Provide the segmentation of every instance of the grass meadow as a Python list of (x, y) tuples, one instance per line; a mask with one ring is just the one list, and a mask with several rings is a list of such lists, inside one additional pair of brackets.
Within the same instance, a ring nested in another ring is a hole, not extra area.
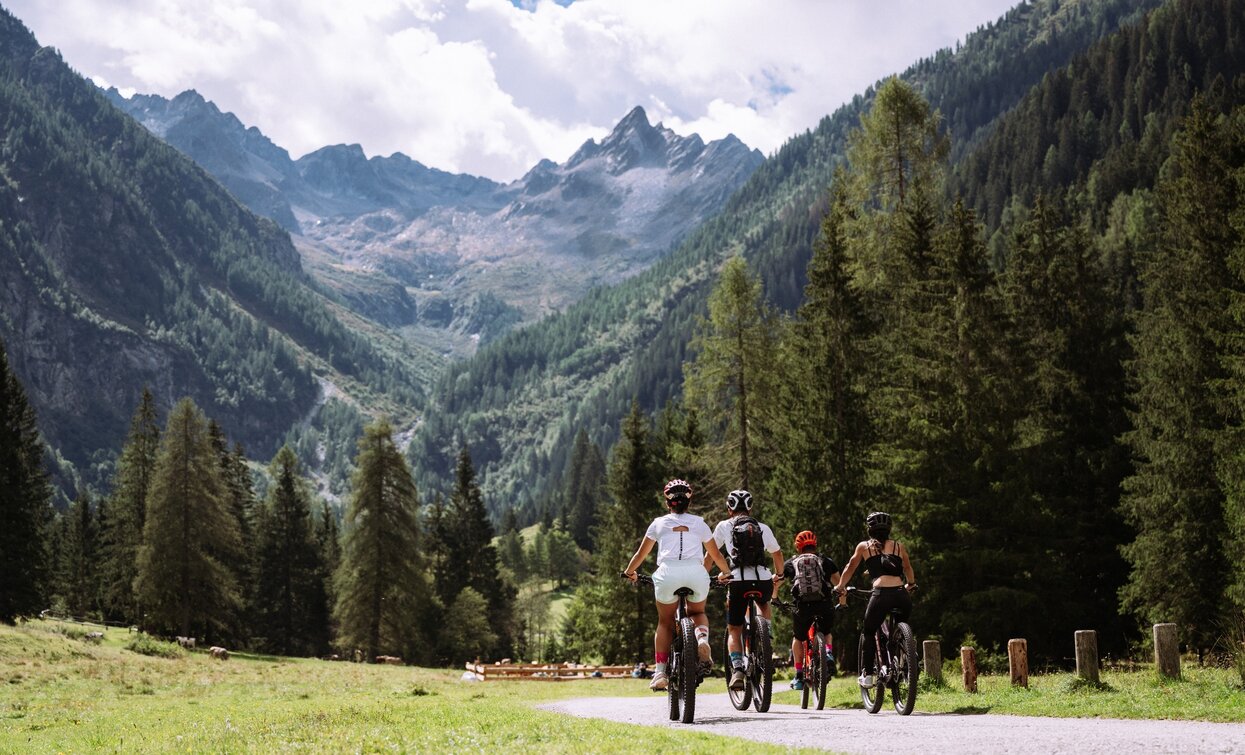
[[(633, 726), (568, 717), (536, 709), (540, 703), (573, 696), (649, 696), (644, 680), (589, 680), (573, 682), (461, 682), (461, 671), (371, 665), (238, 654), (226, 662), (152, 642), (142, 649), (174, 656), (146, 655), (126, 649), (136, 636), (112, 628), (98, 645), (87, 640), (85, 632), (98, 628), (38, 621), (17, 627), (0, 627), (0, 752), (383, 752), (495, 751), (518, 752), (776, 752), (782, 750), (747, 741), (676, 729), (644, 729), (641, 737)], [(916, 711), (935, 713), (1186, 719), (1245, 722), (1245, 693), (1235, 672), (1186, 665), (1183, 681), (1159, 682), (1152, 672), (1103, 673), (1103, 689), (1077, 688), (1070, 673), (1032, 676), (1029, 690), (1011, 688), (1006, 677), (982, 676), (975, 696), (957, 690), (957, 678), (941, 689), (924, 682)], [(849, 709), (860, 706), (854, 679), (839, 676), (830, 683), (828, 707)], [(786, 680), (776, 680), (776, 702), (799, 705), (798, 693), (786, 690)], [(716, 677), (701, 688), (712, 693), (724, 692), (724, 682)]]

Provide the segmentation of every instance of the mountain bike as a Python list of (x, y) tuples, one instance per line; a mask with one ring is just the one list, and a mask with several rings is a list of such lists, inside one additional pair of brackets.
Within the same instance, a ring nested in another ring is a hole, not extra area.
[[(920, 667), (914, 633), (907, 623), (899, 619), (900, 610), (892, 609), (886, 616), (873, 637), (860, 636), (858, 667), (863, 675), (865, 664), (864, 648), (868, 642), (875, 646), (875, 672), (872, 686), (861, 685), (861, 698), (864, 709), (871, 714), (877, 713), (884, 703), (887, 688), (891, 691), (895, 711), (902, 715), (910, 715), (915, 705)], [(847, 587), (848, 596), (866, 600), (873, 595), (873, 591)]]
[[(804, 681), (801, 697), (801, 709), (807, 709), (811, 701), (815, 709), (823, 710), (826, 700), (826, 690), (828, 682), (835, 672), (834, 662), (829, 656), (826, 645), (826, 634), (820, 626), (820, 618), (815, 617), (810, 625), (807, 638), (802, 640), (804, 648)], [(785, 602), (775, 599), (770, 604), (785, 610), (794, 616), (796, 611), (796, 602)]]
[(761, 614), (757, 600), (762, 595), (760, 591), (748, 590), (743, 594), (748, 603), (741, 635), (746, 682), (742, 691), (730, 688), (731, 672), (729, 665), (730, 651), (729, 644), (729, 630), (724, 641), (724, 656), (729, 666), (726, 678), (728, 693), (733, 707), (740, 711), (746, 710), (751, 703), (757, 712), (767, 712), (771, 706), (773, 673), (772, 646), (772, 626), (769, 620)]
[[(670, 720), (679, 720), (683, 723), (692, 723), (694, 719), (696, 688), (703, 678), (698, 657), (694, 623), (687, 613), (687, 598), (692, 592), (691, 588), (683, 587), (674, 591), (678, 599), (675, 628), (669, 652), (667, 667), (667, 688)], [(638, 573), (636, 583), (652, 586), (653, 582), (651, 575)]]

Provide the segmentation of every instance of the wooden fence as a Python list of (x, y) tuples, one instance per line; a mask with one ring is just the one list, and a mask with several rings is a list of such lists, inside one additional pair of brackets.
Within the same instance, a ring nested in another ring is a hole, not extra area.
[(571, 663), (549, 664), (508, 664), (496, 663), (492, 664), (468, 661), (465, 665), (466, 670), (475, 674), (482, 681), (509, 680), (563, 681), (599, 678), (630, 678), (633, 666), (584, 665)]

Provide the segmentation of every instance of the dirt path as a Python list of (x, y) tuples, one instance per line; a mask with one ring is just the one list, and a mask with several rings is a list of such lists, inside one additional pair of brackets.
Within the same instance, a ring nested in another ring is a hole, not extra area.
[(931, 714), (918, 711), (904, 718), (887, 708), (873, 717), (859, 709), (804, 711), (797, 706), (775, 705), (767, 714), (734, 711), (726, 694), (698, 695), (696, 723), (690, 727), (667, 720), (666, 695), (636, 698), (579, 698), (546, 705), (542, 708), (577, 716), (643, 725), (685, 728), (783, 745), (823, 748), (841, 752), (875, 754), (879, 751), (921, 753), (1149, 753), (1245, 753), (1245, 725), (1197, 722), (1048, 718), (984, 714)]

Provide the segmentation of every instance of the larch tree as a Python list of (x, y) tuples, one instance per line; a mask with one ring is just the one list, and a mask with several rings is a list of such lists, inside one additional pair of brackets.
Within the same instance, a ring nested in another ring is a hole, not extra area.
[(419, 614), (429, 610), (431, 597), (420, 547), (417, 490), (404, 458), (393, 440), (391, 425), (383, 419), (366, 427), (359, 448), (352, 485), (353, 491), (346, 511), (341, 562), (335, 577), (336, 602), (333, 616), (338, 630), (338, 644), (346, 650), (361, 649), (371, 661), (381, 654), (397, 654), (426, 647), (428, 637)]
[(228, 560), (237, 556), (241, 546), (237, 521), (232, 514), (218, 456), (209, 434), (208, 421), (191, 399), (185, 397), (171, 411), (160, 445), (148, 492), (142, 544), (138, 553), (135, 589), (146, 616), (141, 617), (144, 627), (176, 631), (183, 636), (195, 636), (200, 629), (207, 636), (231, 631), (241, 604), (239, 588)]

